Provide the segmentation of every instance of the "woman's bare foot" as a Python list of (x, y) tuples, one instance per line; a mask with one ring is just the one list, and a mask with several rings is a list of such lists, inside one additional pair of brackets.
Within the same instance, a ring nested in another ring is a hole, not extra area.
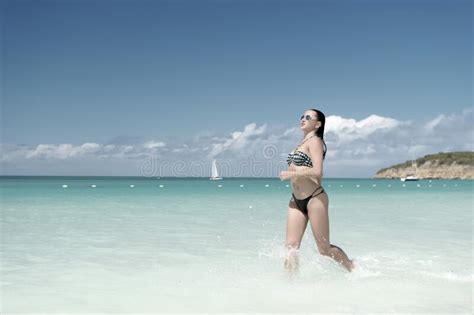
[(298, 270), (298, 264), (296, 260), (292, 258), (287, 258), (285, 261), (285, 269), (289, 272), (294, 272)]
[(360, 265), (358, 261), (354, 259), (352, 259), (351, 262), (350, 272), (352, 272), (359, 269), (360, 267)]
[(338, 263), (342, 266), (348, 271), (350, 272), (354, 271), (356, 267), (354, 263), (354, 260), (345, 260), (347, 261), (340, 262)]
[(286, 270), (290, 275), (294, 275), (298, 272), (299, 266), (298, 252), (295, 250), (291, 250), (287, 253), (287, 257), (286, 257), (284, 266)]
[(354, 262), (355, 261), (351, 260), (350, 261), (349, 271), (352, 272), (355, 268)]

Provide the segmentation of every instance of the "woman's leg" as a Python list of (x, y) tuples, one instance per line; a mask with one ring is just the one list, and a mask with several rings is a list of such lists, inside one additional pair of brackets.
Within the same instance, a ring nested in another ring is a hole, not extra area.
[(303, 235), (307, 226), (308, 216), (306, 215), (297, 208), (296, 202), (292, 198), (289, 203), (288, 208), (287, 222), (286, 239), (286, 243), (287, 253), (284, 266), (287, 271), (292, 272), (298, 270), (298, 253)]
[(329, 256), (345, 267), (348, 271), (352, 271), (353, 267), (353, 264), (344, 251), (339, 247), (330, 243), (329, 234), (329, 221), (328, 210), (329, 200), (327, 195), (325, 192), (310, 199), (308, 206), (308, 214), (313, 234), (315, 238), (319, 252), (323, 255)]

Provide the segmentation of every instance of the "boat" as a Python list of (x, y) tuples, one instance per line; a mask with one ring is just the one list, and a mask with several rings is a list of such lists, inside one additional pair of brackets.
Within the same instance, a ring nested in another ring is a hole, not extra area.
[(222, 177), (219, 177), (218, 171), (217, 168), (216, 160), (214, 159), (212, 162), (212, 177), (211, 175), (210, 180), (222, 180)]
[(417, 181), (420, 179), (417, 176), (413, 175), (409, 175), (405, 177), (403, 177), (400, 179), (402, 182), (409, 181)]
[(412, 165), (415, 171), (415, 174), (410, 174), (405, 177), (401, 177), (400, 179), (402, 182), (409, 181), (418, 181), (419, 179), (419, 177), (417, 175), (418, 171), (417, 166), (417, 164), (415, 160), (412, 160)]

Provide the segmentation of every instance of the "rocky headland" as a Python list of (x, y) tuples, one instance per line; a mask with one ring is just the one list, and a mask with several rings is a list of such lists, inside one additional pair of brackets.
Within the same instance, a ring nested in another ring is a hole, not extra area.
[(409, 175), (414, 175), (421, 179), (474, 179), (474, 152), (467, 151), (463, 152), (442, 152), (435, 154), (426, 155), (413, 161), (411, 160), (382, 169), (377, 172), (374, 178), (398, 178), (405, 177)]

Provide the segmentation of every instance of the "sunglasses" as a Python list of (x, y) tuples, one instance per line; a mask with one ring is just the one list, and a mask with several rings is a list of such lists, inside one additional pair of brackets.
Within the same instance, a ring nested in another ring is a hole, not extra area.
[(303, 118), (307, 121), (313, 120), (317, 120), (317, 118), (314, 118), (309, 115), (302, 115), (300, 118), (301, 121)]

